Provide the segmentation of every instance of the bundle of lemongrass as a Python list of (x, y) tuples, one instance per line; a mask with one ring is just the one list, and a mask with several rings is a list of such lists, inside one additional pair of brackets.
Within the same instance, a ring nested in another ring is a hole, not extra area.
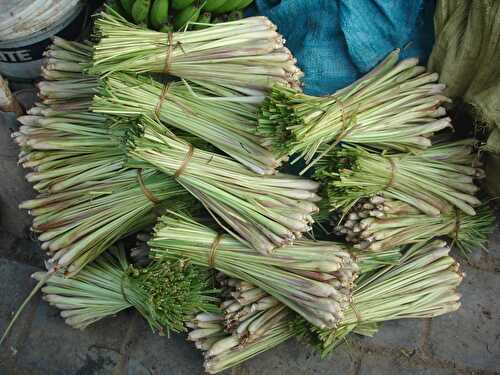
[[(77, 275), (70, 279), (64, 276), (61, 270), (50, 276), (41, 291), (46, 295), (42, 298), (61, 310), (60, 314), (68, 325), (81, 329), (104, 318), (112, 316), (123, 310), (133, 307), (146, 319), (153, 330), (167, 333), (171, 330), (176, 332), (185, 330), (184, 322), (193, 314), (200, 311), (215, 313), (219, 310), (216, 305), (217, 299), (213, 296), (216, 291), (209, 284), (210, 273), (181, 260), (174, 262), (164, 261), (152, 262), (145, 268), (136, 268), (128, 263), (123, 245), (119, 244), (89, 264)], [(31, 276), (38, 280), (43, 280), (48, 275), (44, 272), (37, 272)]]
[(240, 279), (257, 286), (288, 306), (314, 325), (321, 327), (333, 327), (342, 317), (342, 312), (350, 301), (350, 290), (357, 275), (358, 267), (348, 252), (340, 245), (330, 242), (300, 241), (295, 245), (278, 248), (271, 255), (263, 256), (239, 241), (227, 235), (220, 235), (216, 231), (180, 214), (171, 212), (160, 219), (154, 230), (153, 238), (147, 242), (151, 249), (151, 259), (175, 259), (185, 258), (196, 265), (214, 268), (232, 277)]
[(51, 262), (58, 268), (65, 268), (68, 275), (74, 275), (119, 239), (153, 224), (158, 216), (165, 208), (172, 207), (179, 209), (191, 208), (195, 203), (192, 197), (178, 184), (172, 179), (153, 169), (141, 171), (132, 169), (113, 174), (112, 178), (96, 183), (84, 183), (68, 191), (41, 195), (34, 199), (22, 203), (20, 207), (26, 209), (34, 216), (32, 228), (42, 243), (41, 248), (47, 251)]
[(449, 255), (450, 247), (443, 241), (432, 241), (434, 242), (416, 244), (408, 249), (400, 264), (383, 268), (379, 271), (360, 278), (360, 282), (356, 286), (350, 306), (346, 309), (344, 319), (336, 329), (324, 330), (310, 327), (311, 331), (315, 333), (315, 343), (320, 349), (323, 355), (330, 353), (337, 345), (343, 342), (345, 337), (360, 324), (366, 325), (391, 320), (413, 318), (430, 318), (456, 311), (460, 306), (461, 295), (457, 290), (464, 276), (457, 262)]
[(175, 136), (155, 121), (144, 117), (137, 125), (137, 132), (129, 134), (129, 155), (142, 162), (146, 162), (176, 179), (181, 185), (201, 202), (214, 217), (222, 219), (223, 225), (228, 231), (247, 245), (253, 247), (263, 254), (269, 254), (277, 247), (292, 243), (296, 239), (301, 237), (302, 233), (308, 231), (313, 220), (311, 215), (317, 211), (315, 202), (321, 199), (315, 194), (320, 184), (300, 177), (281, 174), (261, 176), (250, 171), (237, 162), (220, 155), (198, 149)]
[(291, 327), (293, 323), (293, 313), (286, 308), (281, 310), (282, 306), (278, 306), (267, 310), (259, 311), (259, 317), (242, 330), (247, 329), (247, 333), (251, 332), (252, 340), (246, 340), (235, 335), (224, 333), (223, 326), (219, 320), (221, 315), (198, 314), (190, 327), (206, 326), (210, 328), (195, 329), (189, 333), (188, 340), (195, 342), (196, 347), (204, 352), (205, 359), (204, 368), (207, 373), (214, 374), (238, 365), (265, 351), (273, 348), (293, 337), (298, 335), (299, 331)]
[[(241, 307), (230, 295), (240, 293), (237, 289), (248, 285), (234, 279), (229, 279), (223, 283), (230, 286), (223, 289), (223, 297), (227, 298), (220, 304), (224, 314), (198, 314), (186, 325), (194, 330), (188, 334), (188, 339), (195, 342), (196, 347), (204, 352), (204, 368), (209, 374), (214, 374), (237, 365), (265, 351), (273, 348), (293, 337), (299, 337), (307, 334), (306, 325), (289, 310), (266, 294), (254, 302)], [(366, 334), (367, 329), (366, 325), (360, 324), (353, 332), (361, 334)], [(374, 332), (374, 328), (370, 326), (369, 336)]]
[(395, 199), (406, 203), (431, 216), (436, 216), (451, 211), (455, 207), (470, 215), (476, 214), (474, 207), (480, 205), (480, 201), (474, 196), (478, 189), (473, 179), (483, 177), (485, 172), (474, 166), (475, 156), (470, 153), (470, 140), (436, 145), (417, 154), (398, 154), (376, 153), (360, 147), (343, 146), (330, 151), (318, 164), (315, 177), (327, 184), (326, 191), (328, 199), (332, 208), (346, 211), (354, 205), (359, 199), (379, 194), (385, 198)]
[(85, 71), (90, 65), (92, 61), (92, 52), (93, 48), (90, 42), (81, 43), (74, 41), (69, 41), (57, 36), (53, 36), (51, 44), (44, 53), (44, 60), (41, 69), (41, 76), (48, 81), (70, 81), (76, 79), (81, 79), (86, 75)]
[(456, 290), (463, 277), (456, 262), (447, 253), (451, 250), (442, 241), (413, 245), (399, 263), (384, 267), (377, 271), (369, 267), (362, 273), (344, 317), (334, 329), (319, 329), (306, 323), (285, 310), (268, 295), (260, 293), (260, 297), (246, 305), (234, 300), (233, 293), (239, 297), (242, 288), (254, 288), (248, 283), (233, 279), (222, 280), (226, 288), (222, 295), (226, 297), (221, 304), (222, 314), (201, 314), (194, 316), (188, 326), (194, 329), (187, 337), (196, 343), (196, 347), (205, 352), (205, 370), (209, 373), (214, 374), (239, 364), (259, 354), (276, 346), (292, 337), (298, 337), (307, 341), (320, 351), (323, 356), (329, 353), (351, 333), (355, 333), (371, 336), (377, 331), (377, 324), (384, 321), (408, 318), (430, 318), (454, 311), (460, 307), (460, 295)]
[(100, 94), (95, 97), (92, 108), (94, 112), (131, 117), (142, 115), (156, 117), (167, 125), (192, 134), (208, 142), (255, 172), (259, 174), (275, 174), (275, 169), (281, 165), (281, 160), (276, 159), (270, 151), (260, 145), (260, 138), (254, 134), (256, 126), (256, 108), (252, 104), (220, 100), (228, 97), (243, 98), (232, 91), (213, 84), (203, 86), (195, 85), (189, 87), (181, 82), (171, 82), (164, 85), (145, 77), (135, 77), (122, 73), (118, 73), (105, 78)]
[(21, 125), (18, 131), (12, 134), (13, 139), (22, 149), (18, 162), (26, 168), (32, 168), (33, 172), (27, 174), (27, 180), (34, 183), (34, 187), (37, 191), (54, 193), (63, 191), (83, 183), (88, 183), (105, 180), (117, 173), (126, 169), (126, 155), (120, 141), (126, 127), (124, 123), (114, 125), (103, 116), (89, 112), (77, 112), (56, 111), (49, 108), (35, 107), (29, 110), (29, 114), (18, 118)]
[(37, 87), (39, 91), (38, 95), (42, 103), (46, 105), (50, 105), (52, 109), (69, 111), (76, 110), (88, 110), (92, 100), (92, 96), (97, 93), (98, 87), (98, 78), (87, 75), (82, 71), (91, 63), (92, 53), (92, 49), (91, 45), (71, 41), (67, 41), (58, 37), (54, 37), (53, 42), (50, 46), (44, 53), (45, 58), (42, 65), (42, 76), (45, 80), (37, 83)]
[(32, 228), (42, 242), (42, 249), (46, 250), (55, 266), (66, 267), (68, 272), (74, 274), (118, 239), (155, 222), (157, 209), (170, 204), (170, 198), (183, 207), (192, 205), (194, 201), (185, 190), (172, 179), (152, 169), (141, 171), (126, 166), (126, 157), (119, 141), (119, 135), (124, 133), (117, 127), (109, 130), (109, 125), (101, 115), (83, 112), (66, 113), (43, 109), (39, 115), (22, 116), (18, 120), (23, 124), (18, 132), (13, 134), (15, 141), (24, 148), (19, 160), (23, 167), (34, 169), (26, 175), (28, 181), (35, 183), (34, 188), (41, 193), (34, 199), (21, 203), (20, 208), (27, 209), (34, 218)]
[(290, 329), (290, 325), (295, 317), (291, 310), (261, 289), (247, 282), (226, 277), (220, 272), (217, 277), (222, 286), (222, 295), (223, 301), (221, 305), (222, 313), (212, 314), (199, 313), (185, 325), (193, 330), (189, 331), (188, 340), (194, 341), (196, 347), (204, 352), (205, 357), (204, 368), (209, 373), (215, 373), (243, 362), (258, 354), (283, 342), (295, 335), (294, 330)]
[(413, 151), (428, 148), (431, 144), (429, 138), (433, 133), (450, 126), (450, 119), (444, 116), (446, 112), (440, 104), (449, 100), (441, 94), (445, 86), (437, 83), (438, 75), (427, 73), (425, 68), (417, 65), (417, 59), (407, 59), (398, 63), (399, 49), (392, 53), (378, 66), (361, 79), (329, 96), (317, 97), (305, 95), (296, 90), (276, 85), (259, 110), (259, 133), (266, 138), (266, 145), (272, 145), (274, 150), (280, 155), (288, 155), (298, 153), (310, 163), (317, 152), (326, 147), (330, 148), (342, 142), (365, 145), (382, 149), (391, 149), (403, 151)]
[(216, 83), (238, 91), (249, 96), (258, 96), (262, 101), (264, 93), (276, 83), (280, 83), (292, 88), (300, 88), (300, 79), (303, 75), (289, 50), (284, 47), (284, 38), (276, 31), (276, 27), (267, 17), (250, 17), (235, 21), (213, 24), (202, 30), (165, 33), (144, 29), (127, 21), (109, 7), (95, 22), (97, 35), (101, 40), (94, 46), (93, 65), (90, 72), (101, 75), (121, 71), (132, 73), (154, 72), (167, 74), (195, 81), (204, 81)]
[(457, 210), (452, 210), (436, 217), (430, 217), (409, 204), (393, 199), (385, 199), (381, 196), (372, 196), (374, 197), (360, 199), (345, 215), (341, 213), (336, 218), (332, 217), (331, 223), (334, 228), (334, 234), (345, 238), (348, 243), (353, 243), (355, 248), (364, 250), (377, 251), (389, 249), (397, 246), (424, 241), (434, 237), (445, 236), (451, 238), (464, 254), (470, 254), (474, 249), (483, 248), (494, 227), (495, 218), (488, 206), (482, 206), (473, 217)]

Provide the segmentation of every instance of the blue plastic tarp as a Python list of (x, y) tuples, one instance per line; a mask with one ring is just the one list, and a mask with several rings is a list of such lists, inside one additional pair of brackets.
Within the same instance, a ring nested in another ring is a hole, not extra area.
[(390, 52), (398, 47), (402, 49), (402, 58), (412, 56), (420, 57), (422, 63), (426, 62), (434, 41), (433, 16), (435, 4), (433, 0), (256, 0), (256, 6), (259, 13), (268, 17), (274, 22), (287, 41), (286, 46), (294, 53), (300, 67), (304, 72), (304, 91), (309, 94), (323, 95), (330, 93), (351, 83), (372, 68)]

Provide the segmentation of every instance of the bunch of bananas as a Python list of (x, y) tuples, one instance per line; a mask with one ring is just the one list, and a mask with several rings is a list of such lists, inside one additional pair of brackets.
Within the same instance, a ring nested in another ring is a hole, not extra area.
[(164, 32), (187, 29), (201, 29), (208, 26), (205, 24), (223, 22), (237, 20), (243, 18), (243, 10), (251, 4), (254, 0), (114, 0), (112, 7), (129, 20), (139, 25)]

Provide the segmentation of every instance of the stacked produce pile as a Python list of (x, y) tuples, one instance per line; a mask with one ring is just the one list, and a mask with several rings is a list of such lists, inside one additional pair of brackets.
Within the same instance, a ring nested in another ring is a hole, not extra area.
[[(34, 275), (48, 302), (59, 308), (67, 323), (79, 329), (132, 306), (158, 331), (191, 331), (188, 336), (206, 355), (205, 369), (213, 374), (240, 363), (297, 335), (326, 355), (351, 332), (373, 336), (379, 323), (390, 319), (434, 317), (458, 309), (460, 296), (455, 290), (463, 277), (445, 242), (431, 240), (437, 236), (447, 236), (468, 252), (484, 243), (493, 223), (490, 211), (478, 200), (475, 180), (484, 176), (471, 140), (451, 141), (442, 132), (452, 124), (441, 104), (448, 101), (436, 74), (427, 73), (413, 58), (398, 63), (398, 50), (365, 77), (332, 95), (319, 98), (305, 95), (300, 90), (301, 72), (272, 22), (261, 16), (176, 33), (149, 30), (133, 24), (109, 8), (96, 19), (96, 44), (68, 42), (57, 37), (48, 51), (39, 88), (40, 102), (19, 120), (23, 125), (12, 137), (21, 148), (20, 161), (39, 196), (20, 205), (34, 216), (32, 227), (49, 256), (49, 271)], [(137, 18), (140, 9), (157, 30), (163, 27), (157, 11), (167, 3), (155, 0), (150, 11), (148, 1), (121, 2), (124, 7), (133, 4), (128, 17)], [(277, 171), (290, 157), (306, 159), (303, 173), (314, 167), (310, 179)], [(332, 225), (334, 234), (350, 243), (314, 239), (313, 227), (323, 218)], [(139, 232), (135, 248), (117, 241)], [(187, 3), (199, 6), (195, 2), (171, 1), (173, 9)], [(146, 73), (169, 75), (159, 82)], [(135, 264), (127, 262), (128, 249)], [(215, 8), (215, 0), (202, 3)]]
[(127, 163), (127, 156), (121, 140), (128, 125), (87, 110), (98, 81), (93, 77), (88, 78), (76, 67), (88, 63), (90, 56), (89, 46), (56, 38), (54, 44), (48, 52), (49, 57), (44, 68), (44, 76), (57, 78), (51, 81), (43, 81), (38, 84), (41, 102), (28, 111), (28, 115), (19, 117), (20, 126), (19, 132), (11, 134), (21, 149), (19, 161), (22, 166), (33, 170), (25, 176), (39, 194), (36, 198), (21, 204), (34, 218), (32, 228), (56, 268), (64, 267), (69, 274), (75, 273), (121, 238), (154, 223), (157, 209), (162, 206), (169, 206), (172, 199), (181, 207), (193, 206), (193, 202), (188, 193), (172, 179), (151, 168), (139, 169), (130, 167)]
[[(280, 303), (253, 286), (240, 280), (220, 277), (223, 290), (222, 314), (196, 315), (188, 326), (193, 329), (189, 334), (188, 339), (194, 341), (199, 349), (205, 352), (205, 370), (209, 373), (216, 373), (243, 362), (259, 353), (272, 348), (292, 337), (296, 336), (317, 348), (323, 356), (328, 354), (352, 332), (370, 336), (376, 332), (378, 323), (388, 320), (408, 318), (428, 318), (457, 310), (460, 305), (460, 295), (456, 290), (463, 277), (458, 265), (447, 253), (451, 250), (443, 242), (438, 241), (411, 247), (397, 265), (386, 267), (378, 271), (368, 268), (361, 272), (362, 278), (354, 290), (352, 299), (341, 320), (334, 329), (319, 329), (295, 317)], [(252, 300), (239, 300), (243, 288), (259, 296)]]

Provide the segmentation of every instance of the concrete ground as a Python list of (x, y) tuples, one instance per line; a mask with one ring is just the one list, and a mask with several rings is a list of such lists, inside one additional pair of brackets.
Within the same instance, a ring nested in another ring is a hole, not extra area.
[[(467, 276), (461, 286), (463, 306), (458, 312), (430, 320), (405, 320), (386, 323), (374, 338), (353, 337), (329, 358), (322, 360), (308, 348), (293, 340), (273, 350), (269, 351), (226, 373), (237, 375), (269, 374), (380, 375), (392, 374), (409, 375), (435, 375), (468, 374), (487, 375), (500, 374), (500, 228), (491, 238), (488, 252), (478, 250), (469, 261), (461, 261)], [(0, 375), (187, 375), (202, 374), (202, 359), (198, 351), (179, 334), (169, 338), (153, 335), (145, 323), (132, 310), (101, 322), (81, 332), (65, 326), (56, 309), (49, 307), (38, 295), (28, 306), (0, 351)], [(28, 276), (42, 263), (35, 244), (28, 240), (21, 240), (5, 233), (0, 233), (0, 283), (2, 290), (0, 297), (0, 331), (4, 329), (12, 314), (35, 284)]]

